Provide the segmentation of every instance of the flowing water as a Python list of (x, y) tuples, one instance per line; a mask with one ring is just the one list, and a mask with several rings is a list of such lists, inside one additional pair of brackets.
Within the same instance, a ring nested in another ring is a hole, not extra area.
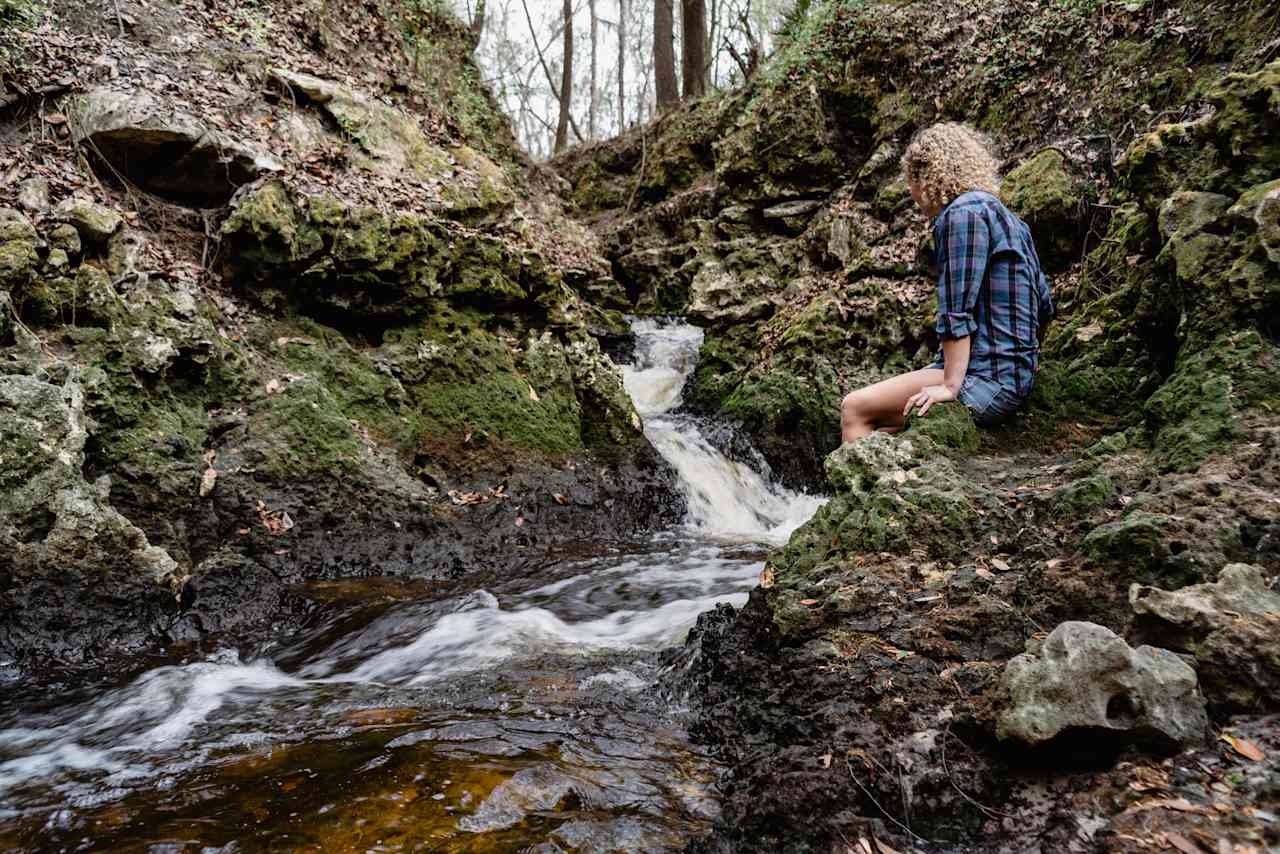
[(653, 687), (659, 676), (656, 650), (678, 644), (699, 613), (723, 601), (741, 605), (756, 580), (765, 548), (781, 542), (817, 509), (820, 500), (774, 487), (755, 468), (727, 459), (705, 439), (696, 420), (677, 413), (681, 389), (696, 361), (701, 332), (682, 323), (639, 320), (635, 361), (624, 376), (651, 441), (676, 470), (690, 509), (685, 525), (647, 540), (553, 567), (540, 579), (440, 600), (412, 582), (361, 580), (314, 586), (326, 616), (294, 638), (243, 657), (228, 649), (201, 661), (152, 669), (127, 685), (0, 705), (0, 849), (19, 851), (232, 851), (651, 852), (678, 850), (717, 816), (716, 765), (683, 733), (680, 710)]

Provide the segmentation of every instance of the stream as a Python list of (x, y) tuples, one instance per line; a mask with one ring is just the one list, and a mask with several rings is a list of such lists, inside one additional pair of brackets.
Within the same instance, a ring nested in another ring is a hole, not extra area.
[(765, 553), (815, 513), (822, 499), (778, 488), (753, 467), (724, 457), (704, 436), (697, 420), (679, 413), (681, 390), (696, 362), (702, 332), (681, 322), (637, 319), (634, 364), (624, 369), (626, 384), (653, 444), (674, 467), (689, 507), (685, 524), (647, 539), (551, 567), (542, 576), (446, 599), (425, 597), (412, 582), (367, 578), (329, 584), (331, 603), (309, 629), (248, 655), (225, 649), (201, 661), (155, 668), (125, 685), (0, 704), (0, 849), (14, 851), (175, 852), (322, 851), (543, 852), (677, 852), (716, 818), (718, 767), (684, 732), (680, 704), (655, 688), (661, 676), (658, 651), (679, 644), (700, 613), (724, 601), (741, 606), (758, 577)]

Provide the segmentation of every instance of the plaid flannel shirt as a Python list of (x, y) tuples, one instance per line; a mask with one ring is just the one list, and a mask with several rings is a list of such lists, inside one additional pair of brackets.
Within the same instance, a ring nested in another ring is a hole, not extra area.
[(1042, 271), (1028, 226), (996, 197), (983, 191), (970, 191), (954, 199), (934, 220), (934, 233), (938, 271), (938, 314), (936, 331), (943, 340), (971, 336), (970, 359), (967, 374), (992, 380), (1021, 399), (1031, 391), (1039, 357), (1039, 327), (1056, 315), (1047, 281)]

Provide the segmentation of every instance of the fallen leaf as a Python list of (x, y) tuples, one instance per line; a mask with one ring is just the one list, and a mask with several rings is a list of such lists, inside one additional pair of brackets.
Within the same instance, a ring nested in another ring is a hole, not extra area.
[(1184, 798), (1169, 799), (1165, 797), (1138, 802), (1129, 808), (1129, 812), (1140, 812), (1155, 809), (1170, 809), (1182, 812), (1195, 813), (1202, 813), (1206, 812), (1205, 808), (1193, 804)]
[(1065, 562), (1065, 559), (1061, 558), (1054, 558), (1046, 561), (1046, 567), (1049, 569), (1053, 569), (1059, 566)]
[(1265, 758), (1265, 754), (1254, 742), (1236, 737), (1228, 734), (1224, 734), (1221, 739), (1226, 742), (1239, 754), (1252, 761), (1260, 761)]
[(559, 493), (553, 493), (552, 496), (553, 500), (558, 504), (562, 506), (567, 505), (569, 502), (568, 498), (564, 495)]
[(804, 599), (800, 600), (800, 604), (807, 606), (818, 604), (819, 600), (815, 599)]
[(1001, 571), (1010, 571), (1010, 564), (1000, 559), (994, 558), (990, 561), (992, 566)]
[(1103, 328), (1099, 322), (1095, 321), (1076, 330), (1075, 337), (1080, 342), (1086, 343), (1099, 335), (1103, 334)]
[(1203, 849), (1180, 834), (1171, 831), (1167, 831), (1163, 834), (1166, 841), (1175, 848), (1187, 854), (1204, 854)]
[(529, 399), (536, 402), (540, 400), (540, 399), (536, 392), (531, 384), (529, 384)]
[(210, 467), (205, 470), (202, 476), (199, 486), (198, 493), (201, 498), (206, 497), (211, 494), (216, 485), (218, 473), (214, 468)]
[(68, 120), (64, 114), (58, 113), (53, 113), (43, 116), (46, 123), (56, 126), (65, 124)]
[(978, 577), (990, 580), (995, 578), (995, 575), (990, 571), (982, 567), (978, 567), (975, 571), (975, 573)]

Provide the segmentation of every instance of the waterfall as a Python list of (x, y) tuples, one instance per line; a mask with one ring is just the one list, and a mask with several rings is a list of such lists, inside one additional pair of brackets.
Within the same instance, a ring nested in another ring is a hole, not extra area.
[(658, 451), (675, 468), (688, 508), (685, 526), (699, 536), (717, 540), (781, 544), (822, 505), (824, 499), (789, 490), (772, 483), (747, 464), (729, 459), (704, 437), (697, 418), (679, 412), (683, 387), (695, 368), (704, 333), (699, 328), (680, 321), (637, 319), (631, 325), (637, 339), (633, 364), (624, 368), (624, 384), (644, 422), (645, 433)]

